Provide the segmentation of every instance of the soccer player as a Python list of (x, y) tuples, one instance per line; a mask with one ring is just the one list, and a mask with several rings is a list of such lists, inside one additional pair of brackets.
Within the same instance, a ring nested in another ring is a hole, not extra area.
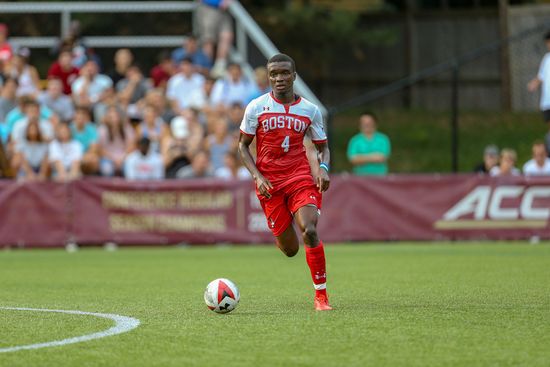
[[(305, 244), (306, 259), (309, 266), (315, 289), (314, 308), (320, 311), (331, 310), (326, 291), (326, 268), (323, 244), (318, 237), (316, 226), (321, 207), (322, 193), (329, 188), (330, 180), (328, 175), (330, 154), (321, 114), (317, 106), (294, 93), (293, 85), (296, 77), (295, 63), (292, 58), (284, 54), (278, 54), (269, 59), (267, 65), (269, 81), (273, 90), (253, 100), (248, 104), (240, 129), (239, 151), (244, 164), (255, 180), (257, 194), (267, 219), (268, 225), (276, 238), (277, 245), (284, 254), (290, 257), (295, 256), (299, 249), (299, 241), (293, 225), (294, 219)], [(318, 159), (311, 168), (303, 144), (306, 133), (316, 146)], [(257, 162), (253, 158), (249, 148), (255, 136), (257, 140)]]

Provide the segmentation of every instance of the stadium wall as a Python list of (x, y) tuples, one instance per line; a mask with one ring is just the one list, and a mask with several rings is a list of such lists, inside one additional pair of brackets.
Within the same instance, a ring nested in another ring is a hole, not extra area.
[[(113, 242), (123, 245), (146, 245), (230, 243), (272, 243), (273, 239), (269, 231), (251, 182), (226, 182), (207, 180), (150, 182), (130, 182), (122, 180), (88, 179), (67, 183), (19, 183), (0, 180), (0, 247), (59, 247), (72, 242), (82, 245), (94, 245)], [(506, 240), (536, 238), (550, 238), (550, 178), (528, 178), (524, 177), (494, 178), (470, 175), (395, 175), (382, 178), (366, 178), (343, 176), (334, 177), (329, 192), (325, 195), (319, 229), (322, 238), (327, 242), (367, 241), (485, 239)]]

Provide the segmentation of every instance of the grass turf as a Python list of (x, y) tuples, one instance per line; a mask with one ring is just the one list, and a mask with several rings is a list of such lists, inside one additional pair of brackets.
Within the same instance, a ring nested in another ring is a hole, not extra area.
[[(518, 244), (438, 244), (362, 245), (327, 245), (329, 288), (335, 311), (318, 313), (312, 310), (312, 288), (302, 252), (289, 260), (272, 247), (124, 249), (112, 253), (92, 248), (73, 253), (56, 250), (5, 251), (0, 253), (0, 306), (67, 309), (118, 314), (139, 318), (142, 323), (139, 328), (125, 334), (67, 346), (0, 354), (0, 366), (207, 366), (220, 364), (230, 366), (549, 366), (550, 359), (550, 246)], [(108, 320), (66, 315), (0, 310), (0, 347), (42, 342), (100, 331), (111, 326)], [(203, 289), (210, 280), (223, 276), (234, 280), (241, 289), (241, 304), (233, 313), (218, 316), (207, 309), (202, 300)]]

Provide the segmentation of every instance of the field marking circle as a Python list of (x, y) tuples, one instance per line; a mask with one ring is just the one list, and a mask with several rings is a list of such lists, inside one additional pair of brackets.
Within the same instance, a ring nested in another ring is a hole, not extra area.
[(140, 320), (135, 318), (113, 314), (96, 313), (72, 310), (39, 309), (35, 308), (9, 307), (0, 307), (0, 309), (7, 310), (45, 312), (60, 313), (78, 315), (84, 315), (115, 320), (115, 326), (103, 331), (70, 338), (41, 343), (17, 346), (4, 348), (0, 348), (0, 353), (13, 352), (21, 350), (29, 350), (49, 347), (60, 346), (93, 340), (128, 332), (136, 328), (140, 325)]

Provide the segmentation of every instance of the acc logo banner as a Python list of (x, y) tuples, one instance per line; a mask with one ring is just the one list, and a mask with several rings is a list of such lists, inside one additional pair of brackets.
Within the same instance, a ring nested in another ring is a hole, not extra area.
[(478, 186), (444, 214), (442, 218), (434, 223), (434, 228), (439, 230), (501, 229), (536, 228), (545, 228), (550, 217), (550, 186), (500, 186), (493, 188), (489, 186)]

